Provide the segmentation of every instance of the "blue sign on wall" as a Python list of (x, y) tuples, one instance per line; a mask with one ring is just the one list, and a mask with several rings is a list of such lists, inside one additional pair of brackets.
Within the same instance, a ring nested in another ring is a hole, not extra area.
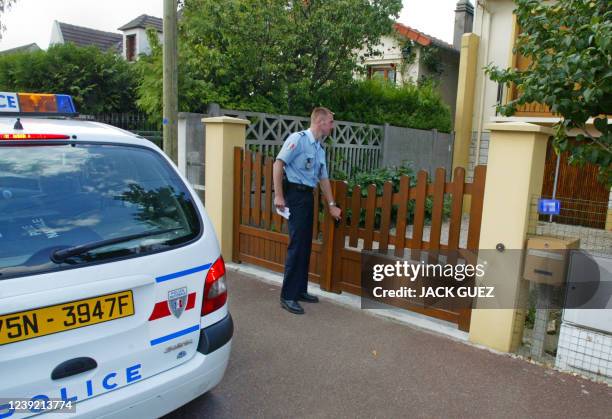
[(539, 199), (538, 206), (538, 210), (539, 214), (550, 215), (559, 215), (560, 211), (560, 201), (556, 199)]

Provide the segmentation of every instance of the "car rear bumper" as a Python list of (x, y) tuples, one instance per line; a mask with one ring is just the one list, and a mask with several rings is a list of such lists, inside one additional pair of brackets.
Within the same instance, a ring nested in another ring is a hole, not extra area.
[[(124, 418), (157, 417), (162, 416), (176, 409), (212, 389), (220, 382), (224, 375), (228, 362), (231, 350), (231, 339), (233, 331), (233, 323), (230, 314), (222, 320), (211, 326), (201, 330), (200, 342), (198, 346), (198, 350), (192, 359), (176, 367), (141, 381), (114, 391), (81, 402), (76, 405), (76, 413), (69, 416), (72, 418)], [(203, 350), (209, 350), (205, 354)]]

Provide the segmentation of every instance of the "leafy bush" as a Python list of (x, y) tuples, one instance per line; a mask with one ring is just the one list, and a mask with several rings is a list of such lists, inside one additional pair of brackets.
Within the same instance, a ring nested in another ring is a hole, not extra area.
[(0, 55), (0, 91), (11, 91), (41, 93), (59, 93), (71, 95), (79, 112), (85, 114), (93, 114), (115, 112), (129, 112), (135, 110), (135, 90), (137, 83), (137, 77), (130, 65), (121, 57), (111, 52), (103, 52), (95, 47), (79, 47), (72, 44), (51, 46), (47, 51), (22, 52)]
[(428, 130), (436, 129), (442, 132), (450, 132), (452, 128), (450, 110), (442, 100), (440, 95), (433, 82), (428, 82), (418, 85), (408, 83), (398, 86), (383, 81), (373, 80), (355, 80), (343, 86), (329, 86), (322, 90), (317, 98), (317, 103), (328, 107), (334, 111), (336, 119), (341, 120), (355, 121), (372, 124), (382, 124), (386, 123), (397, 126)]
[[(368, 186), (372, 184), (376, 185), (376, 193), (378, 197), (382, 195), (385, 182), (389, 181), (393, 184), (393, 193), (399, 192), (400, 180), (402, 176), (410, 176), (410, 188), (416, 187), (416, 175), (411, 166), (399, 166), (395, 167), (381, 168), (370, 171), (364, 171), (356, 173), (351, 179), (336, 177), (339, 180), (346, 180), (348, 184), (349, 195), (351, 196), (356, 185), (361, 188), (361, 197), (367, 197), (367, 192)], [(427, 196), (425, 204), (425, 219), (426, 223), (430, 223), (432, 218), (433, 204), (433, 197)], [(414, 223), (415, 200), (409, 200), (408, 204), (407, 219), (407, 223), (410, 224)], [(449, 197), (445, 196), (443, 204), (443, 220), (448, 219), (451, 209), (451, 201)], [(396, 224), (398, 207), (393, 204), (391, 212), (392, 227)], [(379, 228), (382, 210), (377, 207), (375, 219), (375, 228)], [(360, 226), (365, 226), (365, 215), (366, 211), (363, 207), (360, 212)], [(345, 211), (348, 216), (351, 217), (350, 200)]]

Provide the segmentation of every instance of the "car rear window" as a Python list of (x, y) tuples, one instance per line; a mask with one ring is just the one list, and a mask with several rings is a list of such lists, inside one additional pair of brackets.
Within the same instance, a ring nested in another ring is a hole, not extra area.
[[(134, 146), (89, 144), (29, 145), (0, 146), (0, 280), (12, 277), (148, 254), (169, 249), (187, 243), (200, 235), (201, 226), (195, 204), (181, 179), (162, 157), (153, 150)], [(58, 251), (92, 243), (99, 244), (88, 251), (53, 260)], [(112, 244), (104, 245), (104, 240), (112, 240)]]

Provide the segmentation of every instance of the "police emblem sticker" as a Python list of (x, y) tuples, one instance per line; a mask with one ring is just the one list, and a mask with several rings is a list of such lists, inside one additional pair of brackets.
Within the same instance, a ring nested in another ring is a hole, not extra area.
[(176, 318), (180, 317), (184, 311), (187, 303), (187, 295), (188, 297), (187, 287), (176, 289), (168, 292), (168, 305), (171, 312)]

